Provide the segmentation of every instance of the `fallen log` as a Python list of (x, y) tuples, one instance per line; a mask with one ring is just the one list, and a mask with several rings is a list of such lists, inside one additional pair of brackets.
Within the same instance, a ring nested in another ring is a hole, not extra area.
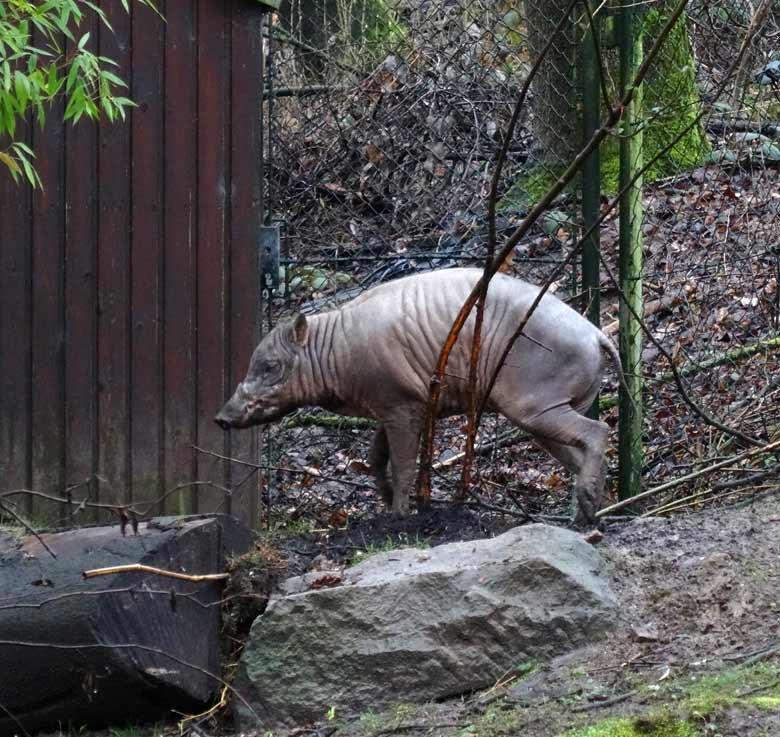
[[(83, 571), (100, 567), (136, 564), (186, 574), (224, 573), (227, 557), (247, 551), (252, 543), (252, 533), (226, 514), (199, 517), (159, 518), (140, 524), (137, 535), (122, 536), (118, 526), (86, 528), (38, 535), (0, 533), (0, 735), (55, 729), (62, 724), (94, 726), (159, 719), (174, 709), (180, 712), (198, 711), (220, 694), (221, 580), (194, 581), (166, 578), (146, 570), (131, 570), (109, 577), (83, 578)], [(43, 542), (58, 556), (53, 558), (43, 546)]]

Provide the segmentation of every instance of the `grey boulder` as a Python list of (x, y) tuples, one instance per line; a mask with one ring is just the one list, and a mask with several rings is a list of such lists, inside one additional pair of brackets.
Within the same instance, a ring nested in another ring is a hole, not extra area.
[(379, 554), (340, 574), (313, 572), (287, 582), (283, 593), (272, 600), (264, 614), (255, 621), (240, 662), (236, 685), (242, 699), (236, 703), (236, 716), (240, 729), (276, 729), (321, 721), (332, 707), (341, 716), (380, 709), (395, 703), (431, 701), (492, 686), (502, 674), (528, 660), (544, 660), (588, 644), (611, 628), (616, 620), (616, 602), (606, 579), (604, 563), (595, 549), (569, 530), (537, 524), (515, 528), (494, 539), (448, 544), (426, 550), (406, 549)]

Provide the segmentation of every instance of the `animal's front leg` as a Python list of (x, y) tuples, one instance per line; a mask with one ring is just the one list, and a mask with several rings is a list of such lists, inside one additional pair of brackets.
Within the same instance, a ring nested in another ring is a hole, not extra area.
[(409, 514), (409, 498), (414, 485), (417, 457), (421, 427), (421, 420), (417, 411), (400, 411), (391, 421), (385, 423), (389, 448), (392, 475), (393, 497), (392, 509), (394, 513), (401, 515)]
[(376, 431), (373, 437), (371, 447), (369, 453), (369, 464), (375, 479), (375, 482), (384, 502), (388, 509), (392, 509), (393, 499), (393, 489), (387, 477), (387, 467), (389, 456), (388, 438), (384, 426), (380, 426)]

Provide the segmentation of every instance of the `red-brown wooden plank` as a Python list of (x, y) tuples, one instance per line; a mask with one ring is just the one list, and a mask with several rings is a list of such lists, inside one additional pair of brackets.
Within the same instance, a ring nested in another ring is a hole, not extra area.
[[(61, 203), (64, 179), (64, 154), (63, 149), (64, 127), (62, 123), (63, 103), (59, 99), (48, 112), (47, 128), (43, 133), (36, 124), (32, 137), (37, 166), (43, 185), (33, 196), (32, 239), (32, 485), (38, 491), (60, 495), (64, 489), (64, 213)], [(35, 500), (35, 516), (56, 522), (61, 518), (63, 510), (44, 501)]]
[[(130, 220), (130, 170), (131, 150), (129, 124), (116, 121), (113, 125), (101, 125), (99, 136), (98, 178), (98, 411), (99, 474), (104, 480), (100, 485), (100, 497), (102, 502), (117, 503), (129, 501), (128, 467), (129, 461), (129, 418), (128, 395), (129, 378), (128, 345), (129, 272)], [(107, 0), (101, 5), (112, 20), (115, 34), (100, 30), (100, 53), (117, 62), (116, 74), (126, 81), (130, 82), (130, 21), (119, 0)]]
[[(229, 384), (225, 392), (225, 400), (245, 375), (250, 356), (255, 344), (259, 307), (257, 241), (262, 211), (260, 102), (262, 98), (262, 50), (261, 29), (262, 15), (255, 4), (250, 2), (234, 2), (232, 6), (231, 149), (230, 153), (232, 181), (231, 191), (230, 250), (229, 328), (230, 356)], [(247, 469), (233, 464), (231, 468), (230, 484), (233, 491), (230, 511), (251, 526), (258, 526), (258, 476), (247, 478)], [(247, 431), (232, 431), (230, 435), (230, 456), (242, 460), (256, 462), (258, 457), (257, 433)]]
[[(165, 183), (164, 357), (165, 402), (164, 423), (166, 492), (181, 483), (195, 479), (194, 452), (190, 447), (195, 438), (195, 383), (194, 370), (195, 320), (195, 250), (197, 234), (197, 92), (196, 0), (178, 0), (167, 4), (165, 11), (167, 21), (165, 52)], [(192, 487), (166, 499), (166, 511), (188, 512), (194, 508), (194, 492)]]
[(132, 175), (131, 324), (130, 391), (131, 431), (131, 485), (134, 504), (143, 508), (162, 497), (162, 330), (163, 206), (163, 171), (164, 59), (165, 23), (148, 7), (133, 5), (133, 64), (132, 99), (139, 105), (132, 113)]
[[(197, 445), (221, 454), (228, 450), (226, 434), (213, 422), (213, 416), (221, 405), (227, 384), (226, 367), (226, 342), (227, 244), (229, 163), (228, 159), (230, 67), (228, 6), (234, 0), (199, 0), (198, 13), (199, 32), (198, 97), (198, 241), (197, 310)], [(224, 487), (226, 481), (227, 463), (202, 453), (198, 457), (197, 478)], [(201, 486), (198, 490), (198, 512), (223, 510), (227, 500), (224, 493), (215, 487)]]
[[(31, 484), (31, 285), (31, 189), (24, 183), (15, 184), (6, 169), (0, 165), (0, 285), (0, 491), (18, 488), (28, 488)], [(32, 498), (21, 501), (22, 508), (29, 512), (32, 507)], [(25, 140), (24, 131), (18, 131), (17, 138)]]
[[(97, 435), (96, 397), (97, 363), (97, 318), (96, 301), (97, 263), (97, 129), (91, 121), (83, 120), (74, 126), (68, 125), (65, 130), (66, 162), (64, 199), (65, 215), (65, 345), (64, 349), (65, 451), (65, 485), (83, 484), (73, 492), (74, 497), (94, 496), (96, 491)], [(90, 13), (81, 32), (91, 32), (88, 48), (94, 52), (96, 44), (96, 20)], [(73, 521), (78, 523), (98, 518), (93, 510), (87, 510)]]

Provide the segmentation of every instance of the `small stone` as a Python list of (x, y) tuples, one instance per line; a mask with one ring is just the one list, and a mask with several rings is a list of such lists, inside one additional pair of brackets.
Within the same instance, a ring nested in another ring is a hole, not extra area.
[(659, 637), (657, 626), (651, 623), (643, 625), (636, 625), (632, 627), (632, 634), (635, 641), (640, 642), (654, 642), (658, 641)]
[(592, 545), (596, 545), (604, 539), (604, 535), (599, 529), (595, 529), (590, 532), (584, 535), (583, 536), (583, 540), (587, 543)]

